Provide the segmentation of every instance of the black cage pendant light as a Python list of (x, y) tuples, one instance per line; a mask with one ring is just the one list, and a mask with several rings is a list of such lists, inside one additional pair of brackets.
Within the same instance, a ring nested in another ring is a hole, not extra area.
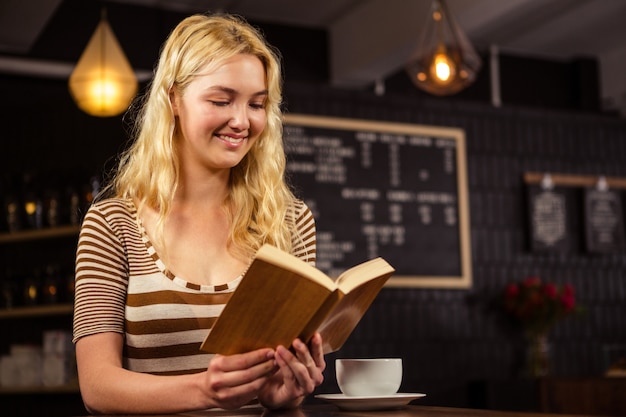
[(413, 83), (419, 88), (433, 95), (442, 96), (455, 94), (472, 84), (481, 66), (481, 59), (453, 17), (449, 12), (444, 0), (434, 0), (427, 21), (422, 29), (417, 47), (406, 65), (406, 69)]

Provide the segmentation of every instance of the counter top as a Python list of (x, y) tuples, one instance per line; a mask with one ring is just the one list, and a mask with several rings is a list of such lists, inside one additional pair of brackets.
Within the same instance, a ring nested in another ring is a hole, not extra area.
[[(395, 410), (375, 411), (344, 411), (333, 405), (319, 405), (306, 405), (299, 409), (279, 411), (271, 411), (258, 407), (243, 408), (238, 410), (208, 410), (176, 414), (176, 416), (199, 417), (248, 417), (252, 416), (267, 417), (551, 417), (581, 417), (580, 415), (518, 412), (512, 411), (501, 411), (461, 408), (428, 406), (410, 405)], [(165, 417), (165, 415), (142, 415), (142, 417)], [(117, 415), (114, 417), (131, 417)]]

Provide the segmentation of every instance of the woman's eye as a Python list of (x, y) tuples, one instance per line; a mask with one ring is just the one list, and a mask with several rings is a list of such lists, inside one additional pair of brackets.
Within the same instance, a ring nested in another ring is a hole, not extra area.
[(256, 109), (263, 109), (265, 107), (264, 103), (251, 103), (250, 106), (251, 108)]
[(228, 106), (229, 104), (229, 102), (227, 101), (219, 101), (211, 100), (210, 102), (214, 105), (219, 107)]

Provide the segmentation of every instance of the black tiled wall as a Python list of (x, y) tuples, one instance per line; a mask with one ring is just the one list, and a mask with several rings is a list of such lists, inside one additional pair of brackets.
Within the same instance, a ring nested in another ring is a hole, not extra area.
[(572, 284), (587, 311), (583, 316), (563, 320), (553, 330), (550, 337), (554, 374), (561, 376), (600, 376), (606, 369), (605, 347), (626, 344), (626, 253), (607, 255), (590, 255), (583, 250), (581, 221), (582, 207), (574, 206), (571, 231), (575, 245), (568, 254), (534, 254), (529, 251), (526, 235), (525, 187), (522, 174), (527, 171), (626, 177), (626, 121), (595, 115), (503, 107), (498, 109), (486, 105), (445, 100), (425, 100), (396, 95), (379, 97), (363, 93), (351, 93), (287, 85), (288, 112), (455, 127), (464, 128), (466, 135), (472, 253), (473, 287), (469, 290), (389, 288), (384, 290), (343, 349), (328, 358), (327, 380), (321, 390), (335, 392), (334, 357), (400, 356), (405, 360), (403, 390), (429, 393), (423, 402), (444, 405), (468, 406), (474, 402), (467, 388), (474, 381), (506, 381), (518, 378), (525, 351), (522, 335), (509, 326), (493, 304), (508, 282), (520, 280), (529, 275), (538, 275), (549, 281)]

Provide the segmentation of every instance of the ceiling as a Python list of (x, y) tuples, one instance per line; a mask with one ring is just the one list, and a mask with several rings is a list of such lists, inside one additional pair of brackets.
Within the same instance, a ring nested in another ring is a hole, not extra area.
[[(617, 110), (626, 116), (626, 0), (447, 0), (448, 8), (479, 51), (487, 51), (494, 48), (503, 53), (558, 60), (567, 60), (584, 57), (596, 58), (600, 66), (601, 96), (605, 110)], [(333, 85), (358, 88), (389, 76), (401, 68), (415, 46), (418, 34), (430, 7), (430, 0), (138, 0), (109, 0), (115, 2), (188, 13), (214, 11), (225, 11), (240, 14), (253, 21), (299, 26), (326, 30), (329, 38), (330, 77)], [(26, 71), (44, 68), (50, 63), (41, 62), (31, 63), (2, 60), (2, 54), (10, 54), (14, 57), (26, 53), (63, 0), (1, 0), (0, 5), (0, 71), (7, 68)], [(50, 65), (49, 71), (58, 70), (59, 66)]]

